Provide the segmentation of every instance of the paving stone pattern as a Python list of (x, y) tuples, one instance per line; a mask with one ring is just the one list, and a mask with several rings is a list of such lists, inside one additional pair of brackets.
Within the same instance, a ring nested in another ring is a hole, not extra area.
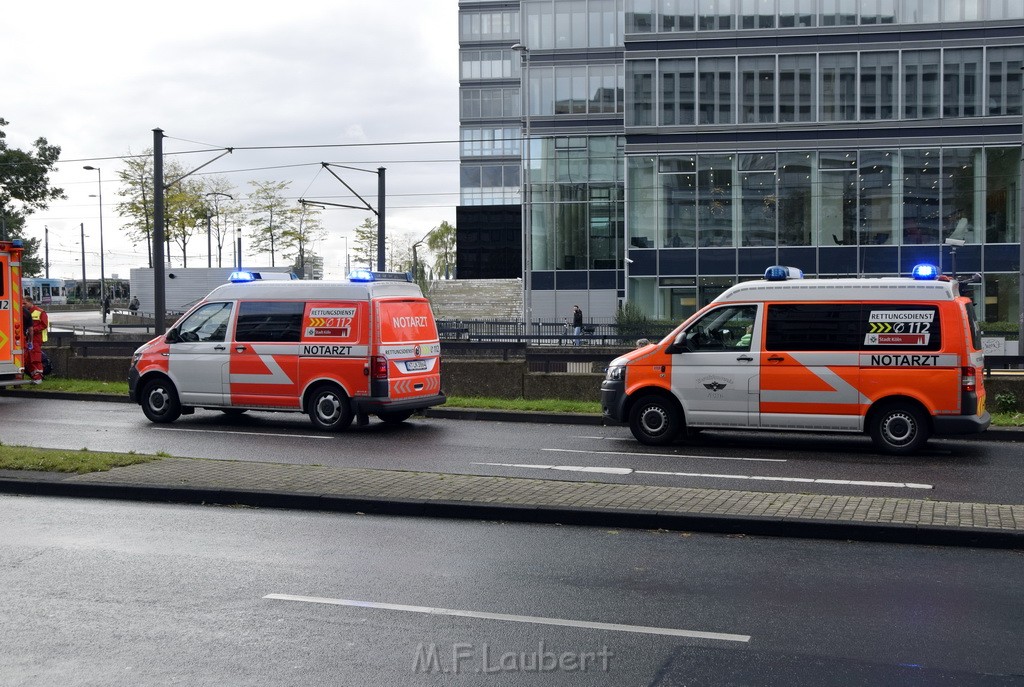
[(215, 489), (305, 495), (464, 503), (525, 507), (595, 509), (600, 510), (798, 520), (1024, 531), (1024, 505), (1010, 505), (950, 502), (915, 499), (800, 494), (648, 486), (403, 471), (195, 459), (167, 458), (158, 461), (67, 478), (66, 482), (151, 487)]

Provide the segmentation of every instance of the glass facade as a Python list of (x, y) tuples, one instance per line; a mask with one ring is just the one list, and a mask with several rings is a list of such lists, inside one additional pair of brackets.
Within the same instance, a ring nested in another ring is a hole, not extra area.
[(906, 274), (916, 262), (938, 262), (944, 271), (982, 274), (975, 301), (985, 320), (1017, 321), (1019, 276), (1024, 3), (1017, 0), (541, 0), (462, 2), (460, 6), (462, 205), (520, 205), (535, 319), (559, 321), (573, 302), (586, 298), (588, 317), (610, 319), (626, 300), (656, 318), (681, 319), (739, 280), (759, 277), (769, 264), (790, 264), (817, 276)]

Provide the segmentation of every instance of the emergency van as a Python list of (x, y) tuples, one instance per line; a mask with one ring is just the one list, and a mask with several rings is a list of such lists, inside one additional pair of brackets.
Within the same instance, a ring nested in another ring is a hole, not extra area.
[(168, 423), (201, 407), (236, 414), (251, 410), (304, 412), (321, 430), (338, 431), (347, 428), (354, 418), (363, 425), (371, 414), (390, 424), (404, 421), (415, 411), (445, 403), (440, 380), (440, 343), (430, 304), (408, 274), (357, 271), (346, 281), (252, 280), (250, 275), (232, 275), (232, 282), (219, 287), (183, 316), (165, 333), (135, 350), (129, 373), (129, 394), (153, 423)]
[(980, 332), (971, 299), (960, 295), (958, 283), (939, 276), (933, 266), (916, 266), (913, 278), (803, 279), (799, 269), (778, 266), (767, 269), (764, 279), (736, 284), (688, 319), (659, 343), (647, 345), (612, 361), (600, 388), (604, 417), (628, 424), (638, 442), (664, 446), (682, 435), (706, 429), (738, 429), (868, 433), (879, 450), (893, 454), (908, 454), (920, 449), (931, 435), (961, 435), (984, 432), (991, 422), (986, 409)]
[(28, 384), (32, 381), (25, 374), (26, 341), (23, 329), (21, 275), (21, 263), (23, 248), (21, 240), (0, 241), (0, 386)]

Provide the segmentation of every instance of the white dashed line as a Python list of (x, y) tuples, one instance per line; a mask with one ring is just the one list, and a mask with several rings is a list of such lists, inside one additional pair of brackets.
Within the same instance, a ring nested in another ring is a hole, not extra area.
[(461, 617), (523, 623), (560, 626), (656, 635), (683, 637), (748, 643), (752, 637), (746, 635), (655, 627), (584, 621), (546, 617), (524, 616), (466, 610), (416, 606), (344, 599), (299, 596), (283, 594), (267, 594), (264, 599), (279, 600), (386, 610), (433, 615)]
[(668, 453), (656, 453), (634, 452), (580, 450), (556, 448), (544, 448), (540, 450), (551, 452), (576, 453), (580, 454), (597, 455), (632, 456), (649, 457), (686, 458), (696, 459), (719, 460), (784, 463), (786, 459), (757, 458), (722, 456), (712, 456)]
[(658, 471), (637, 470), (629, 468), (611, 467), (597, 467), (562, 465), (524, 464), (490, 463), (472, 463), (476, 465), (513, 468), (623, 475), (636, 474), (714, 479), (823, 484), (850, 486), (860, 486), (932, 490), (934, 485), (918, 483), (854, 480), (756, 475)]

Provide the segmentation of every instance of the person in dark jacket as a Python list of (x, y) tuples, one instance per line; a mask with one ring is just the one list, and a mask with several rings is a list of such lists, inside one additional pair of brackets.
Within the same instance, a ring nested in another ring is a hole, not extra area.
[(583, 315), (582, 311), (578, 305), (573, 305), (573, 319), (572, 321), (574, 340), (573, 346), (579, 346), (581, 342), (580, 338), (583, 325)]

